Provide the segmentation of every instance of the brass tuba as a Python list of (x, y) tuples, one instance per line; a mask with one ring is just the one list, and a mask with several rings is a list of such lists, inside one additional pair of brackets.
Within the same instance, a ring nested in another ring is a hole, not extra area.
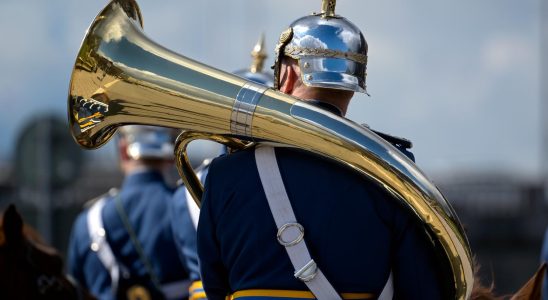
[(415, 164), (391, 145), (367, 129), (353, 122), (326, 112), (290, 96), (200, 63), (166, 49), (147, 38), (142, 31), (142, 20), (139, 8), (134, 0), (112, 0), (99, 14), (89, 28), (76, 60), (71, 79), (68, 101), (68, 113), (70, 129), (76, 142), (85, 148), (97, 148), (107, 142), (119, 126), (130, 124), (152, 125), (176, 128), (184, 131), (177, 141), (177, 159), (181, 174), (188, 188), (199, 204), (203, 189), (189, 165), (184, 150), (189, 141), (196, 139), (210, 139), (238, 148), (245, 147), (247, 141), (266, 141), (298, 147), (337, 161), (376, 182), (408, 208), (424, 226), (446, 267), (455, 299), (466, 299), (470, 296), (473, 283), (473, 272), (470, 248), (462, 227), (452, 208), (436, 187)]

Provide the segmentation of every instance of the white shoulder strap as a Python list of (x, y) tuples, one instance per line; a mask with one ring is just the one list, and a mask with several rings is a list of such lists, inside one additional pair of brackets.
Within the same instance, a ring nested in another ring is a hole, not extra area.
[(106, 232), (103, 223), (101, 213), (108, 198), (105, 196), (95, 202), (89, 209), (87, 217), (87, 225), (91, 243), (90, 247), (97, 255), (100, 261), (110, 274), (112, 284), (111, 285), (113, 292), (117, 289), (118, 282), (119, 280), (120, 268), (106, 238)]
[[(190, 216), (191, 219), (195, 229), (197, 229), (197, 227), (199, 219), (200, 209), (194, 200), (192, 196), (186, 187), (184, 187), (185, 191), (185, 196), (188, 209)], [(196, 175), (202, 182), (202, 184), (204, 180), (202, 171), (200, 171), (196, 173)]]
[(394, 293), (393, 280), (393, 274), (391, 271), (388, 279), (380, 295), (379, 296), (378, 300), (392, 300), (393, 298)]
[(312, 293), (320, 300), (328, 299), (331, 300), (342, 299), (318, 267), (311, 257), (304, 240), (304, 228), (297, 222), (283, 183), (276, 159), (274, 149), (269, 146), (260, 146), (255, 149), (255, 156), (258, 170), (268, 203), (278, 229), (277, 238), (280, 244), (284, 245), (295, 271), (294, 276), (304, 282)]
[(185, 186), (185, 196), (190, 217), (192, 222), (195, 229), (197, 229), (197, 227), (199, 219), (200, 210), (198, 206), (189, 192)]

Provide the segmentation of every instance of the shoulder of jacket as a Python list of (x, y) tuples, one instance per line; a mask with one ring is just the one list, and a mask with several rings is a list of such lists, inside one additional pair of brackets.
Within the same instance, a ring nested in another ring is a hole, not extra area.
[(411, 149), (413, 146), (412, 141), (408, 139), (396, 136), (378, 131), (371, 128), (366, 124), (360, 124), (365, 127), (385, 140), (390, 143), (397, 147), (400, 147), (406, 149)]
[(101, 195), (85, 202), (83, 206), (84, 209), (88, 209), (92, 206), (98, 201), (105, 198), (111, 198), (115, 196), (119, 193), (119, 189), (115, 188), (111, 188), (108, 192)]

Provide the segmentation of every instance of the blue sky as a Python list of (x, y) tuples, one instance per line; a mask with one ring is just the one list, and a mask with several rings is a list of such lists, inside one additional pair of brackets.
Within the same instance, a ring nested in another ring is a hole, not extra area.
[[(541, 161), (540, 84), (540, 0), (463, 0), (459, 1), (393, 0), (374, 1), (354, 0), (339, 0), (337, 11), (362, 29), (369, 44), (368, 87), (371, 97), (355, 96), (348, 117), (361, 123), (368, 123), (372, 128), (411, 139), (415, 145), (413, 149), (419, 165), (429, 172), (444, 172), (481, 169), (505, 170), (534, 175), (539, 174)], [(88, 25), (107, 1), (3, 0), (0, 4), (0, 35), (2, 39), (0, 50), (0, 105), (0, 161), (11, 161), (15, 139), (22, 125), (37, 114), (52, 112), (65, 117), (67, 90), (71, 69), (81, 40)], [(229, 1), (144, 0), (140, 3), (147, 35), (164, 46), (189, 57), (227, 71), (232, 71), (250, 65), (249, 53), (261, 32), (265, 33), (270, 56), (268, 66), (272, 61), (272, 52), (279, 34), (293, 20), (320, 8), (320, 0), (233, 0)], [(107, 149), (93, 156), (108, 155), (111, 151)]]

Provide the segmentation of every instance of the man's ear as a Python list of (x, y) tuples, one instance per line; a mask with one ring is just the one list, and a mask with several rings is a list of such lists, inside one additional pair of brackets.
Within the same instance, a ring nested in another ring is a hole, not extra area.
[(287, 94), (291, 94), (293, 91), (295, 87), (295, 85), (298, 80), (298, 75), (295, 69), (294, 68), (294, 64), (282, 64), (281, 77), (280, 81), (281, 81), (280, 91)]

